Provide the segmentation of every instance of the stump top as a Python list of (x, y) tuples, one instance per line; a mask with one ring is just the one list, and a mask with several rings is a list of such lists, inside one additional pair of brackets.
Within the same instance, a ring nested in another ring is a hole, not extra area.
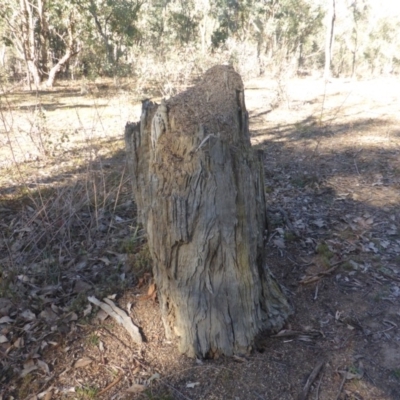
[(238, 112), (246, 112), (244, 101), (241, 107), (239, 107), (239, 97), (244, 99), (243, 95), (244, 87), (241, 77), (231, 66), (218, 65), (209, 69), (198, 84), (182, 93), (168, 100), (166, 103), (170, 120), (170, 125), (171, 133), (182, 135), (192, 135), (198, 131), (200, 124), (205, 130), (205, 134), (215, 134), (228, 141), (232, 141), (232, 130), (235, 130), (238, 123)]

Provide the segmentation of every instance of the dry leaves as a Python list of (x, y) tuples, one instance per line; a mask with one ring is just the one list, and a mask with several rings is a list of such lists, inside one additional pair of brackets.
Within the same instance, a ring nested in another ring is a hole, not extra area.
[(129, 388), (125, 390), (128, 393), (140, 393), (146, 390), (147, 388), (148, 387), (142, 384), (133, 384), (133, 385), (129, 387)]
[(87, 357), (83, 357), (76, 361), (73, 365), (74, 368), (82, 368), (87, 366), (91, 364), (94, 361), (91, 358)]

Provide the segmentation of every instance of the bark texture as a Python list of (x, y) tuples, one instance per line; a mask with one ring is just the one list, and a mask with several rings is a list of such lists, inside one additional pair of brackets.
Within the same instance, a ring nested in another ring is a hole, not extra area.
[(179, 337), (179, 350), (189, 356), (212, 357), (222, 353), (226, 355), (242, 354), (250, 350), (255, 336), (263, 330), (276, 331), (282, 327), (291, 309), (278, 284), (267, 267), (265, 250), (266, 208), (264, 191), (262, 155), (251, 148), (242, 79), (232, 68), (227, 66), (216, 66), (207, 71), (203, 79), (198, 85), (159, 105), (148, 101), (144, 101), (140, 123), (127, 124), (125, 134), (126, 146), (135, 199), (141, 220), (147, 232), (150, 250), (154, 261), (154, 274), (167, 338)]

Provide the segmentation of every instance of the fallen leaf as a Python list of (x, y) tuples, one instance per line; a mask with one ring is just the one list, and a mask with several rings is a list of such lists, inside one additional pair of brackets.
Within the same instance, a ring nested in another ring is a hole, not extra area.
[(110, 260), (106, 257), (105, 256), (98, 259), (103, 262), (106, 266), (109, 266), (111, 264)]
[(37, 370), (37, 366), (34, 365), (24, 368), (20, 374), (21, 379), (22, 378), (29, 374), (29, 373), (34, 371)]
[(147, 389), (148, 388), (144, 385), (138, 384), (133, 384), (132, 386), (127, 389), (126, 388), (126, 392), (131, 393), (140, 393)]
[(382, 248), (387, 249), (389, 247), (390, 243), (389, 241), (385, 240), (380, 240), (380, 244)]
[(78, 319), (78, 315), (74, 312), (72, 312), (68, 314), (65, 319), (65, 322), (71, 322), (79, 320)]
[(38, 397), (39, 399), (50, 400), (52, 396), (52, 392), (54, 388), (55, 387), (51, 386), (49, 388), (42, 392), (38, 394)]
[(276, 238), (278, 239), (274, 239), (273, 242), (276, 247), (283, 249), (285, 248), (285, 244), (283, 239), (281, 238)]
[(14, 322), (14, 319), (13, 321), (10, 317), (6, 316), (3, 316), (5, 317), (0, 318), (0, 324), (5, 324)]
[(136, 368), (132, 371), (132, 375), (136, 375), (139, 371), (140, 373), (141, 368), (142, 367), (139, 366), (135, 367)]
[(44, 372), (48, 375), (50, 374), (50, 370), (49, 367), (47, 363), (41, 360), (37, 360), (37, 364), (42, 370)]
[(153, 381), (154, 380), (160, 379), (160, 374), (158, 373), (154, 373), (148, 380), (147, 382), (149, 383)]
[(8, 342), (8, 340), (6, 336), (5, 335), (1, 335), (0, 333), (0, 344)]
[(25, 343), (24, 344), (24, 339), (22, 337), (18, 337), (20, 338), (17, 338), (13, 344), (14, 347), (17, 348), (21, 348), (23, 347)]
[(21, 282), (25, 282), (26, 283), (30, 282), (30, 280), (28, 276), (24, 275), (18, 275), (17, 277)]
[(58, 315), (50, 308), (46, 308), (46, 309), (42, 311), (39, 315), (39, 317), (50, 323), (55, 321), (58, 319)]
[(81, 293), (89, 291), (92, 287), (91, 285), (81, 280), (77, 280), (75, 283), (74, 288), (74, 292), (77, 293)]
[(321, 228), (327, 225), (326, 224), (322, 219), (318, 219), (311, 222), (311, 223), (316, 226), (320, 228)]
[(187, 388), (194, 388), (199, 385), (200, 385), (200, 382), (188, 382), (186, 385)]
[(87, 357), (83, 357), (75, 362), (73, 366), (75, 368), (80, 368), (85, 367), (92, 363), (93, 361), (93, 360)]
[(32, 321), (36, 319), (36, 315), (31, 311), (28, 309), (26, 310), (25, 310), (20, 314), (22, 318), (26, 319), (24, 320)]
[(0, 314), (1, 316), (5, 316), (8, 315), (9, 312), (12, 307), (12, 303), (9, 299), (5, 298), (0, 298)]
[(83, 312), (83, 316), (85, 317), (91, 313), (92, 311), (92, 307), (90, 303), (89, 303), (86, 308), (85, 308)]

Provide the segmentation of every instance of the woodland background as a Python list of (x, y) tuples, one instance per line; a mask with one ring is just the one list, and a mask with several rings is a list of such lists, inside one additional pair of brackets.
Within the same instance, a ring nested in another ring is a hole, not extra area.
[(246, 78), (267, 74), (275, 77), (290, 74), (306, 74), (323, 69), (329, 39), (332, 7), (335, 9), (331, 68), (333, 76), (365, 76), (398, 73), (400, 68), (400, 7), (394, 2), (370, 0), (262, 0), (192, 0), (188, 1), (166, 0), (31, 0), (3, 0), (0, 12), (0, 78), (2, 83), (23, 79), (31, 87), (45, 81), (48, 86), (53, 86), (55, 78), (92, 80), (99, 77), (136, 77), (138, 90), (155, 84), (164, 96), (173, 94), (178, 82), (185, 83), (189, 77), (217, 63), (230, 63)]

